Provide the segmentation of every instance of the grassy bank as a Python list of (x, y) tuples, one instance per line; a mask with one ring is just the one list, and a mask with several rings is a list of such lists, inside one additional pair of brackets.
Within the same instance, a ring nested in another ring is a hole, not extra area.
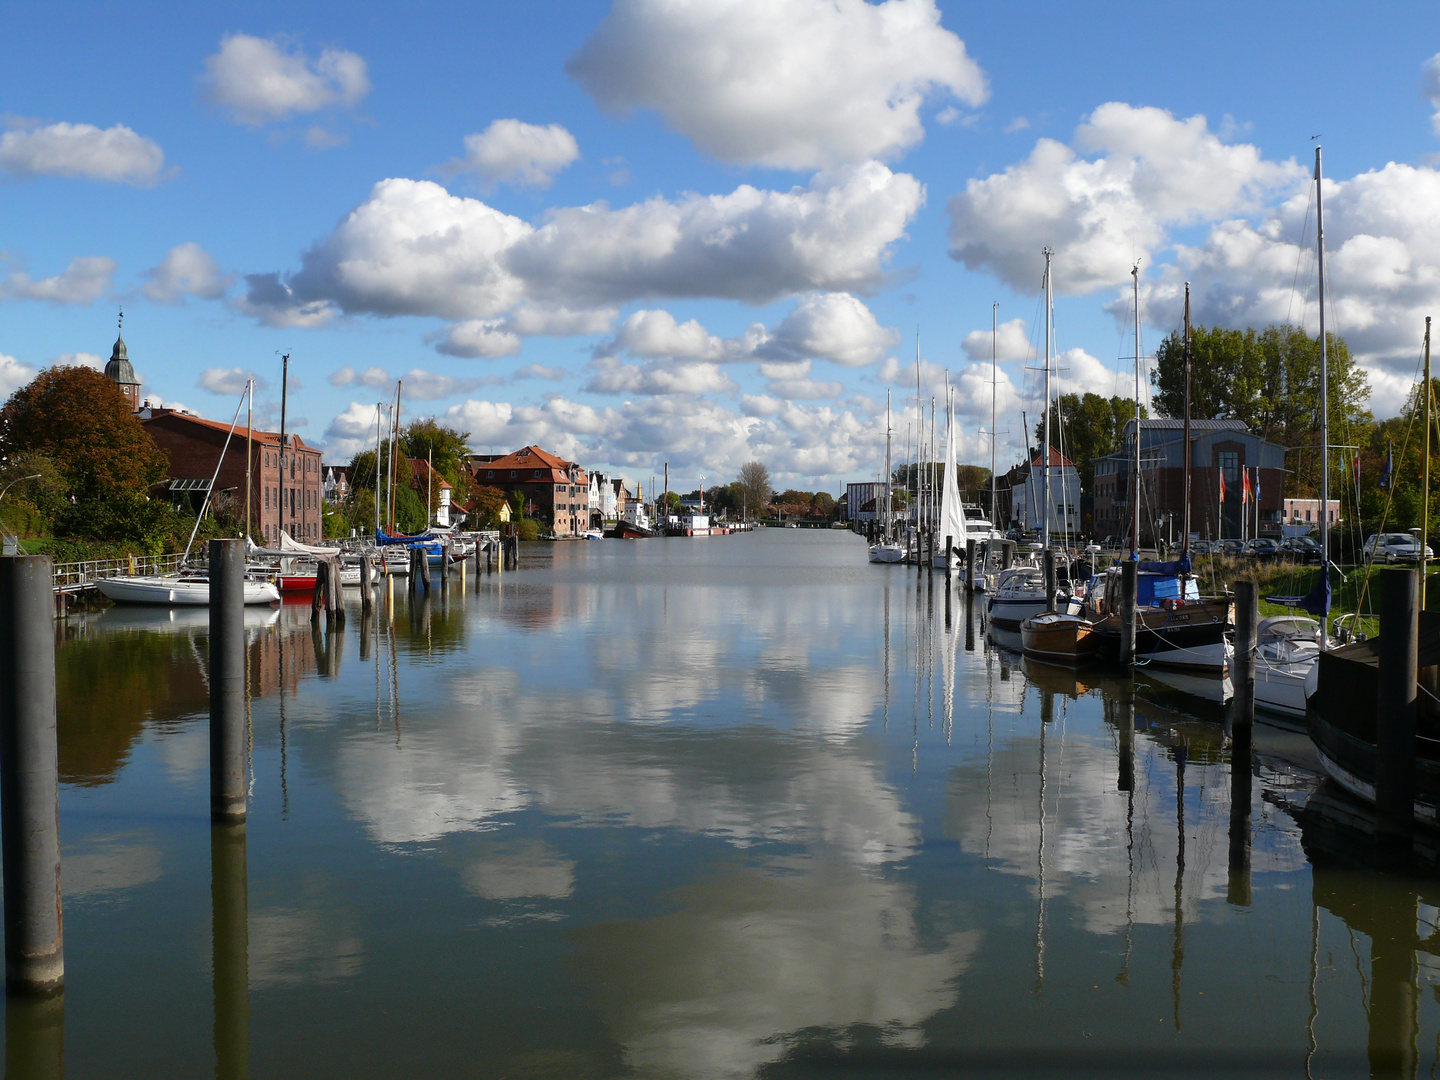
[[(1280, 563), (1262, 563), (1222, 556), (1196, 559), (1195, 572), (1203, 592), (1216, 594), (1233, 591), (1235, 581), (1245, 580), (1255, 582), (1260, 598), (1260, 617), (1290, 613), (1298, 610), (1268, 602), (1265, 597), (1305, 595), (1319, 583), (1320, 567)], [(1373, 616), (1378, 612), (1380, 577), (1386, 567), (1376, 566), (1368, 569), (1357, 567), (1345, 571), (1342, 578), (1332, 574), (1332, 617), (1362, 610), (1362, 627), (1372, 633), (1377, 629)], [(1440, 611), (1440, 578), (1426, 589), (1427, 608)], [(1427, 578), (1440, 572), (1440, 566), (1427, 567)]]

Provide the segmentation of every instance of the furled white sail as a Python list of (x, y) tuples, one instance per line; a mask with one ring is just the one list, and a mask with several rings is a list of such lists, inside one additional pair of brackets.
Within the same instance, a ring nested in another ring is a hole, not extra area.
[(943, 546), (945, 537), (950, 536), (954, 546), (963, 552), (966, 544), (966, 528), (962, 504), (956, 476), (956, 450), (953, 390), (948, 401), (946, 451), (939, 520), (936, 531), (938, 543)]

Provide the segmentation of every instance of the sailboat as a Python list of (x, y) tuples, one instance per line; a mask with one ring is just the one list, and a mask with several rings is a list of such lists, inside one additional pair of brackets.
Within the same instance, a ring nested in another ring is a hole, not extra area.
[(906, 553), (905, 548), (893, 538), (893, 505), (891, 459), (891, 407), (889, 391), (887, 392), (885, 473), (884, 487), (882, 496), (884, 501), (883, 515), (880, 519), (882, 526), (882, 533), (877, 543), (869, 548), (869, 562), (892, 564), (903, 562)]
[[(1228, 657), (1229, 601), (1226, 597), (1202, 598), (1190, 570), (1189, 549), (1192, 458), (1189, 424), (1189, 397), (1191, 354), (1189, 291), (1187, 283), (1185, 306), (1186, 415), (1184, 435), (1184, 534), (1180, 558), (1172, 562), (1140, 561), (1140, 475), (1142, 442), (1140, 416), (1140, 365), (1141, 361), (1138, 274), (1138, 262), (1131, 271), (1134, 282), (1135, 352), (1135, 388), (1134, 453), (1129, 491), (1131, 507), (1131, 558), (1137, 565), (1134, 657), (1137, 661), (1201, 671), (1225, 672)], [(1109, 659), (1118, 658), (1123, 625), (1119, 607), (1121, 566), (1115, 565), (1093, 578), (1088, 591), (1087, 612), (1093, 617), (1101, 655)]]
[[(173, 574), (156, 575), (115, 576), (95, 579), (95, 586), (102, 595), (114, 602), (174, 606), (208, 606), (210, 599), (209, 573), (202, 569), (192, 569)], [(254, 391), (249, 383), (242, 395), (223, 445), (203, 503), (181, 561), (182, 567), (188, 558), (201, 522), (205, 517), (218, 475), (237, 423), (240, 409), (245, 403), (246, 395)], [(280, 600), (280, 592), (274, 582), (247, 576), (243, 584), (243, 601), (246, 605), (271, 603)]]
[[(1010, 568), (998, 577), (995, 588), (988, 594), (986, 612), (991, 625), (1016, 630), (1024, 620), (1053, 610), (1054, 598), (1048, 595), (1043, 572), (1040, 567), (1031, 565)], [(1045, 336), (1044, 401), (1042, 408), (1043, 448), (1042, 452), (1043, 490), (1040, 518), (1042, 555), (1049, 548), (1051, 525), (1050, 516), (1054, 505), (1051, 495), (1050, 481), (1052, 473), (1048, 415), (1050, 403), (1050, 388), (1053, 303), (1053, 285), (1051, 277), (1052, 250), (1046, 247), (1043, 251), (1045, 261), (1044, 280)]]
[(953, 391), (947, 387), (947, 428), (945, 457), (940, 475), (941, 492), (939, 506), (939, 519), (934, 532), (942, 547), (947, 536), (952, 546), (950, 550), (937, 550), (933, 558), (933, 564), (936, 569), (947, 569), (953, 551), (965, 552), (966, 546), (966, 523), (957, 482), (956, 469), (955, 411)]

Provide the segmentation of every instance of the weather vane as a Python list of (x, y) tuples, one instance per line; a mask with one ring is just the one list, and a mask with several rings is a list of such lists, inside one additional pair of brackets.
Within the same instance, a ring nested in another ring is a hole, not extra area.
[(118, 327), (123, 332), (123, 304), (119, 309)]

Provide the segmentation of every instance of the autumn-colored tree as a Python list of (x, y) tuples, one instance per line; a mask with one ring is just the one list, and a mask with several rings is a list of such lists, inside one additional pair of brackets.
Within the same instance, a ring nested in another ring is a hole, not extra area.
[(491, 486), (479, 486), (473, 490), (473, 516), (469, 524), (485, 529), (493, 529), (499, 527), (501, 510), (505, 503), (505, 493), (501, 489)]
[(102, 373), (86, 367), (58, 365), (40, 372), (30, 383), (16, 391), (0, 410), (0, 458), (39, 453), (54, 461), (72, 496), (81, 501), (110, 499), (128, 494), (142, 494), (166, 475), (167, 457), (148, 435), (114, 382)]

